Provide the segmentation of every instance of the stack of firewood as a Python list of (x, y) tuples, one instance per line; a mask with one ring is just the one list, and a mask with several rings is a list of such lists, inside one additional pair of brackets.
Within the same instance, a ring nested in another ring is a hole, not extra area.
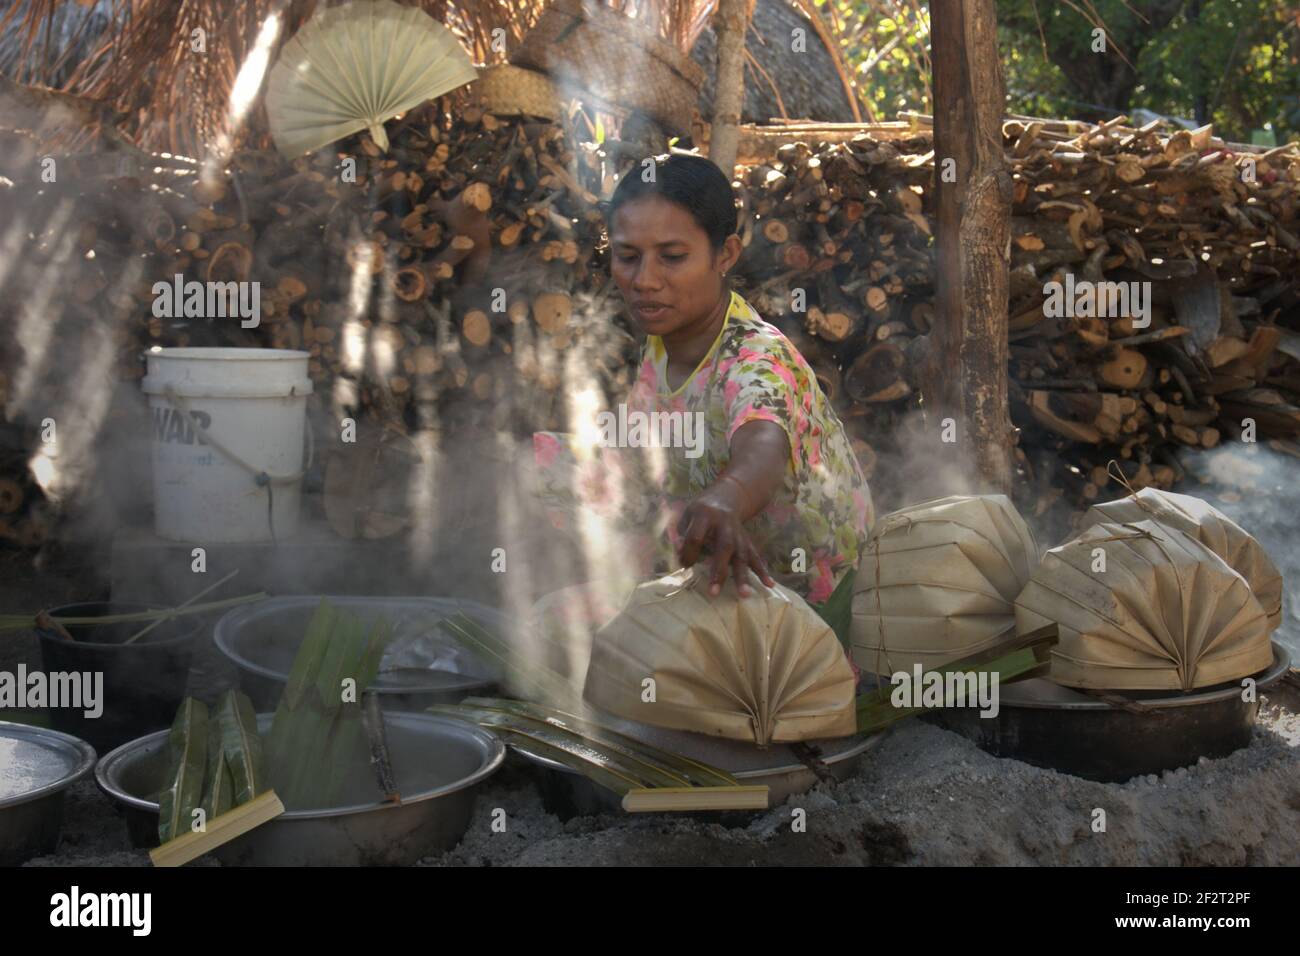
[[(1022, 490), (1039, 514), (1061, 497), (1076, 507), (1098, 496), (1106, 483), (1106, 462), (1116, 458), (1132, 486), (1169, 487), (1183, 475), (1175, 453), (1181, 445), (1207, 449), (1226, 437), (1252, 437), (1291, 452), (1300, 427), (1300, 334), (1288, 327), (1300, 312), (1300, 151), (1235, 152), (1206, 129), (1167, 135), (1145, 128), (1026, 120), (1004, 125), (1005, 145), (1013, 182), (1010, 311), (1012, 421), (1023, 430), (1017, 456), (1030, 481)], [(772, 161), (743, 169), (746, 292), (800, 345), (838, 406), (868, 469), (878, 453), (900, 453), (901, 420), (918, 405), (914, 350), (933, 322), (932, 207), (936, 163), (929, 134), (906, 136), (891, 128), (887, 139), (865, 133), (833, 142), (783, 144)], [(1112, 289), (1085, 283), (1148, 283), (1124, 315), (1111, 308)]]
[[(387, 154), (361, 135), (293, 163), (265, 152), (237, 151), (215, 175), (177, 157), (161, 157), (152, 173), (123, 176), (120, 166), (91, 160), (55, 183), (19, 182), (32, 230), (0, 310), (38, 294), (61, 323), (111, 323), (123, 379), (143, 375), (142, 351), (153, 345), (269, 346), (310, 351), (316, 420), (368, 414), (402, 430), (482, 423), (517, 432), (564, 427), (574, 392), (592, 389), (615, 402), (629, 383), (637, 347), (620, 318), (605, 265), (599, 200), (638, 156), (617, 142), (583, 143), (564, 124), (495, 117), (470, 106), (449, 116), (430, 107), (413, 111), (391, 129)], [(1013, 185), (1010, 310), (1012, 420), (1020, 427), (1021, 502), (1038, 514), (1058, 503), (1079, 507), (1102, 493), (1107, 461), (1117, 459), (1133, 487), (1171, 485), (1180, 478), (1179, 447), (1207, 448), (1227, 438), (1252, 437), (1294, 451), (1300, 420), (1300, 262), (1300, 151), (1234, 152), (1205, 130), (1165, 135), (1152, 128), (1013, 120), (1003, 130)], [(735, 273), (741, 293), (797, 342), (834, 402), (870, 475), (878, 457), (904, 454), (922, 403), (915, 368), (934, 316), (933, 204), (937, 163), (928, 129), (796, 137), (738, 172), (744, 257)], [(153, 286), (179, 274), (187, 281), (259, 281), (262, 324), (245, 330), (237, 319), (156, 317)], [(1131, 316), (1099, 315), (1085, 295), (1056, 316), (1047, 283), (1150, 282), (1149, 326)], [(889, 468), (878, 481), (887, 506)], [(0, 512), (13, 495), (0, 484)], [(59, 391), (55, 381), (27, 385)]]
[[(431, 109), (415, 111), (390, 135), (391, 148), (384, 154), (366, 137), (353, 137), (334, 150), (288, 164), (272, 154), (245, 152), (234, 155), (229, 174), (214, 184), (198, 181), (190, 194), (201, 206), (169, 239), (167, 273), (197, 274), (204, 280), (257, 280), (262, 288), (263, 328), (259, 344), (309, 350), (311, 374), (333, 415), (367, 412), (406, 427), (433, 427), (443, 422), (448, 404), (486, 414), (521, 431), (563, 426), (566, 361), (580, 351), (591, 361), (585, 369), (610, 396), (625, 388), (632, 341), (604, 322), (587, 321), (602, 309), (610, 284), (594, 262), (601, 226), (595, 195), (583, 182), (600, 189), (599, 165), (585, 162), (559, 124), (501, 119), (468, 107), (452, 122), (439, 122)], [(173, 344), (160, 322), (149, 327), (150, 338)]]

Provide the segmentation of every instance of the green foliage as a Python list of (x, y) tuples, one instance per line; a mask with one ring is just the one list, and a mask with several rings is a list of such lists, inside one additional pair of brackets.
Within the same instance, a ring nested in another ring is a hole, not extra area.
[[(1219, 136), (1248, 142), (1252, 130), (1271, 124), (1281, 142), (1300, 133), (1300, 21), (1284, 0), (1084, 0), (1071, 4), (1032, 0), (998, 0), (999, 36), (1012, 110), (1040, 115), (1103, 118), (1140, 107), (1162, 114), (1213, 123)], [(1091, 52), (1095, 18), (1106, 25), (1107, 53)]]
[[(1300, 137), (1300, 15), (1288, 0), (997, 0), (999, 51), (1007, 86), (1009, 111), (1047, 117), (1100, 119), (1142, 108), (1159, 114), (1212, 122), (1220, 137), (1249, 142), (1253, 130), (1271, 127), (1278, 143)], [(928, 5), (917, 0), (818, 0), (823, 16), (835, 27), (862, 96), (880, 119), (892, 119), (900, 109), (931, 112)], [(1093, 53), (1094, 27), (1105, 25), (1107, 52)]]

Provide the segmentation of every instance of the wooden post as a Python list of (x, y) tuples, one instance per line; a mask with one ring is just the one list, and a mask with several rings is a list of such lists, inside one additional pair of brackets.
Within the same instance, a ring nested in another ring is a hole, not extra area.
[(937, 199), (937, 262), (935, 323), (920, 371), (925, 403), (933, 416), (931, 428), (949, 416), (956, 422), (957, 445), (985, 491), (1009, 492), (1011, 480), (1011, 450), (1015, 442), (1008, 409), (1008, 359), (1009, 217), (1013, 185), (1004, 164), (1001, 128), (1005, 105), (1004, 80), (997, 52), (994, 0), (930, 0), (934, 70), (934, 134)]
[(745, 37), (752, 10), (753, 0), (719, 0), (715, 16), (717, 40), (717, 68), (710, 136), (709, 157), (730, 180), (734, 176), (739, 138), (739, 129), (744, 97), (744, 63)]

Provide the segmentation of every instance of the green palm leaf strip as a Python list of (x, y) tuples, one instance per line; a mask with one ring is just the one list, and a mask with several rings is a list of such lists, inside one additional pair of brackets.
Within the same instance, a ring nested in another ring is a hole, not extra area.
[(661, 766), (649, 758), (638, 755), (626, 749), (603, 746), (598, 742), (581, 734), (560, 728), (540, 720), (495, 709), (468, 706), (461, 704), (434, 711), (469, 718), (483, 728), (502, 729), (527, 736), (597, 764), (604, 768), (622, 773), (644, 782), (638, 786), (679, 787), (692, 786), (688, 779)]
[(681, 777), (691, 786), (733, 786), (739, 783), (732, 775), (703, 763), (654, 746), (611, 729), (594, 720), (529, 702), (500, 699), (470, 697), (461, 702), (465, 705), (498, 710), (531, 718), (582, 736), (615, 752), (655, 761), (662, 768)]
[[(942, 666), (934, 671), (942, 675), (959, 672), (997, 674), (1001, 686), (1045, 673), (1050, 664), (1050, 649), (1057, 641), (1057, 626), (1053, 624), (997, 644), (980, 652)], [(858, 732), (862, 734), (880, 731), (898, 720), (922, 711), (921, 707), (895, 707), (892, 701), (893, 686), (886, 686), (857, 697), (857, 716)], [(946, 680), (944, 686), (944, 707), (956, 707), (958, 702), (948, 699)]]
[[(588, 778), (599, 785), (623, 796), (631, 789), (655, 786), (646, 774), (578, 738), (542, 724), (499, 712), (482, 711), (457, 705), (436, 705), (428, 711), (469, 721), (500, 736), (504, 742), (540, 756), (549, 758)], [(680, 786), (680, 783), (664, 784), (663, 786)]]
[(179, 708), (168, 736), (168, 750), (169, 758), (167, 782), (160, 796), (159, 839), (164, 843), (191, 830), (194, 810), (202, 805), (206, 759), (209, 739), (207, 706), (196, 700), (187, 697)]
[(235, 795), (235, 782), (223, 748), (221, 729), (217, 720), (210, 714), (209, 725), (209, 737), (207, 751), (207, 767), (203, 803), (205, 818), (209, 821), (232, 808), (236, 804)]
[[(64, 626), (95, 625), (106, 625), (122, 623), (153, 622), (194, 615), (201, 615), (267, 599), (268, 595), (262, 591), (258, 593), (185, 607), (91, 617), (85, 616), (51, 616), (53, 620)], [(0, 618), (0, 631), (31, 628), (36, 614), (2, 614)]]
[(228, 691), (220, 698), (215, 713), (215, 721), (218, 732), (218, 743), (225, 764), (233, 780), (233, 806), (248, 802), (266, 789), (262, 741), (257, 728), (256, 717), (251, 703), (245, 695), (233, 689)]
[(567, 706), (577, 704), (581, 698), (581, 690), (574, 683), (540, 661), (531, 659), (525, 660), (515, 648), (490, 632), (476, 621), (461, 611), (437, 622), (438, 626), (465, 648), (501, 665), (515, 687), (528, 687), (542, 700)]
[(504, 743), (525, 749), (540, 756), (548, 758), (584, 776), (596, 784), (621, 796), (625, 796), (630, 790), (643, 788), (648, 785), (645, 781), (622, 770), (584, 756), (567, 747), (555, 745), (528, 733), (496, 727), (492, 730), (501, 737)]

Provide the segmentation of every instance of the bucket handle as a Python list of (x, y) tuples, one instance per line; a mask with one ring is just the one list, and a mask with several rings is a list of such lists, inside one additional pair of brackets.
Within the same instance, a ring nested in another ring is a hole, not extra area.
[(229, 459), (250, 473), (259, 486), (296, 483), (305, 476), (314, 463), (314, 437), (309, 422), (304, 423), (308, 448), (307, 462), (303, 468), (295, 473), (284, 475), (270, 475), (264, 470), (255, 468), (223, 444), (200, 422), (184, 397), (178, 394), (172, 385), (167, 385), (164, 390), (164, 395), (169, 402), (183, 413), (197, 432), (202, 435), (205, 441)]

